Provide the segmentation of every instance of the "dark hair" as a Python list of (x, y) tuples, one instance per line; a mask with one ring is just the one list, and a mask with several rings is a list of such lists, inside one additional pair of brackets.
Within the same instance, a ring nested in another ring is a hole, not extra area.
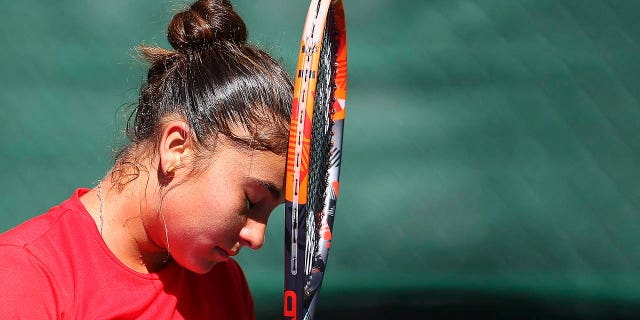
[[(191, 137), (196, 147), (214, 151), (217, 134), (223, 134), (241, 146), (270, 151), (280, 155), (286, 154), (293, 88), (291, 79), (281, 65), (264, 51), (247, 43), (247, 32), (245, 24), (228, 0), (199, 0), (192, 4), (189, 9), (175, 14), (168, 27), (168, 41), (175, 50), (143, 46), (139, 47), (141, 54), (150, 64), (146, 80), (141, 89), (138, 104), (127, 122), (127, 135), (131, 143), (116, 155), (116, 162), (122, 164), (131, 163), (132, 152), (139, 146), (158, 142), (163, 121), (176, 117), (183, 119), (189, 124)], [(233, 128), (243, 129), (250, 134), (250, 138), (234, 135)]]

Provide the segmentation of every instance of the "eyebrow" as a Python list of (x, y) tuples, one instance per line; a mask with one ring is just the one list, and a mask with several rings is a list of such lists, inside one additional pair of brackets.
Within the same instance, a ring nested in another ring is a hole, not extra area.
[(250, 178), (251, 181), (259, 184), (268, 190), (275, 198), (279, 200), (283, 199), (283, 195), (281, 191), (272, 183), (268, 181), (263, 180), (256, 178)]

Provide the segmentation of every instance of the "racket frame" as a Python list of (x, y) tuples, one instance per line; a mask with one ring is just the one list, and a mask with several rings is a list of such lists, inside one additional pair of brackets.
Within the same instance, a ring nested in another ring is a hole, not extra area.
[[(341, 0), (312, 0), (307, 14), (301, 42), (295, 82), (287, 163), (285, 202), (285, 274), (284, 315), (286, 319), (313, 319), (314, 312), (320, 286), (322, 282), (331, 241), (336, 200), (338, 195), (342, 142), (342, 132), (344, 123), (346, 92), (346, 31), (343, 5)], [(330, 118), (332, 123), (331, 140), (332, 148), (327, 187), (324, 192), (325, 198), (324, 208), (320, 214), (319, 225), (313, 226), (311, 235), (306, 229), (308, 210), (307, 206), (308, 194), (308, 173), (312, 122), (315, 102), (315, 93), (325, 27), (330, 27), (333, 32), (329, 34), (336, 46), (335, 64), (331, 66), (334, 86), (332, 90), (333, 100), (329, 101)], [(305, 257), (310, 254), (316, 255), (324, 262), (322, 270), (314, 270), (316, 287), (310, 289), (308, 284), (311, 274), (308, 266), (304, 268)], [(313, 253), (304, 251), (306, 241), (316, 242)], [(311, 299), (307, 306), (303, 301)], [(326, 26), (328, 19), (332, 25)]]

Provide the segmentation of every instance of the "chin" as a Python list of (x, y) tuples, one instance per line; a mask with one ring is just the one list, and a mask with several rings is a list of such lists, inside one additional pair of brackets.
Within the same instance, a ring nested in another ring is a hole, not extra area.
[(199, 263), (197, 262), (193, 262), (189, 264), (181, 264), (184, 268), (188, 269), (188, 270), (198, 274), (205, 274), (211, 271), (213, 268), (218, 262), (214, 261), (203, 261)]

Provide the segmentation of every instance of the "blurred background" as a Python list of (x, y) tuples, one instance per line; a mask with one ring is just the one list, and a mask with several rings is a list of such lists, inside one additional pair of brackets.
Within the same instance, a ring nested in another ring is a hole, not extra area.
[[(317, 319), (419, 319), (483, 318), (498, 319), (603, 319), (640, 317), (640, 45), (640, 1), (464, 0), (345, 0), (349, 51), (349, 85), (340, 198), (338, 202), (332, 249), (320, 299)], [(132, 48), (142, 43), (169, 47), (164, 33), (171, 17), (186, 2), (149, 0), (1, 1), (0, 22), (0, 233), (68, 198), (76, 187), (93, 187), (112, 165), (113, 154), (123, 143), (124, 122), (147, 70)], [(293, 73), (308, 1), (263, 0), (233, 2), (249, 27), (250, 41), (273, 53)], [(283, 263), (283, 207), (272, 214), (264, 249), (239, 256), (253, 290), (259, 319), (279, 319), (282, 307)]]

